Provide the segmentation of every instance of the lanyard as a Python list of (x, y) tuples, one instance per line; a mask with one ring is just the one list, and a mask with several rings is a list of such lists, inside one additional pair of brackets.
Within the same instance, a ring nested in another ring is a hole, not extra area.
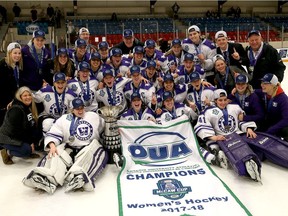
[(134, 109), (132, 109), (134, 118), (134, 120), (141, 120), (142, 118), (142, 112), (140, 109), (139, 113), (136, 113)]
[(227, 108), (224, 108), (222, 111), (224, 119), (224, 126), (228, 126), (228, 113)]
[(201, 54), (201, 44), (198, 45), (198, 46), (195, 44), (194, 43), (195, 50), (198, 56), (198, 54)]
[(72, 135), (76, 134), (76, 131), (80, 118), (77, 117), (73, 115), (69, 130), (70, 134), (70, 136), (74, 136)]
[(89, 80), (87, 80), (86, 83), (86, 91), (82, 81), (78, 81), (78, 82), (80, 86), (82, 94), (83, 92), (83, 97), (84, 101), (89, 101), (90, 99), (90, 89)]
[(226, 63), (229, 67), (230, 63), (229, 52), (228, 50), (223, 52), (225, 61), (226, 61)]
[(56, 102), (57, 111), (59, 115), (60, 116), (61, 116), (63, 111), (64, 111), (63, 107), (65, 96), (65, 89), (64, 92), (60, 95), (62, 95), (61, 105), (59, 102), (58, 94), (55, 87), (53, 87), (54, 89), (55, 102)]
[(32, 44), (33, 56), (35, 60), (38, 67), (38, 69), (42, 69), (43, 65), (43, 63), (44, 51), (42, 47), (41, 49), (41, 54), (40, 61), (38, 55), (36, 51), (36, 49), (34, 45), (35, 44)]
[(198, 93), (195, 88), (193, 92), (194, 94), (195, 103), (200, 113), (202, 111), (201, 100), (202, 89), (201, 87)]
[(240, 105), (243, 110), (244, 110), (245, 106), (245, 101), (246, 95), (242, 94), (244, 95), (239, 95), (239, 93), (236, 93), (235, 95), (239, 105)]
[(271, 98), (268, 102), (268, 100), (266, 93), (264, 97), (265, 103), (265, 107), (267, 110), (268, 113), (271, 109), (273, 102), (273, 98)]
[(258, 53), (258, 54), (254, 56), (253, 52), (250, 46), (249, 52), (249, 56), (250, 66), (255, 66), (259, 57), (261, 53)]
[[(116, 86), (114, 82), (112, 89), (107, 87), (106, 87), (108, 95), (108, 103), (113, 106), (117, 105), (116, 104)], [(112, 90), (112, 94), (111, 91)]]
[(176, 119), (177, 118), (177, 114), (176, 113), (175, 106), (170, 113), (170, 111), (168, 112), (172, 115), (172, 119)]
[(229, 67), (226, 67), (226, 72), (225, 76), (224, 85), (221, 78), (219, 77), (220, 78), (219, 81), (220, 84), (222, 89), (225, 89), (225, 87), (227, 84), (229, 72)]
[(16, 65), (13, 71), (14, 72), (14, 76), (17, 86), (18, 89), (19, 87), (19, 69), (18, 65)]

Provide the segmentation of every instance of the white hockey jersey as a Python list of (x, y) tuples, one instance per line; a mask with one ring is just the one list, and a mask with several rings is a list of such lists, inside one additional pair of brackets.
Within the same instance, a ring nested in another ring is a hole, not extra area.
[(47, 133), (44, 142), (45, 148), (47, 151), (47, 146), (49, 142), (54, 142), (56, 146), (62, 143), (66, 143), (70, 146), (78, 149), (90, 144), (93, 139), (100, 140), (100, 134), (103, 132), (105, 123), (103, 118), (102, 118), (97, 114), (93, 112), (86, 112), (83, 118), (77, 117), (71, 113), (64, 115), (57, 120), (56, 121), (51, 128)]
[(183, 115), (187, 115), (190, 120), (192, 121), (197, 119), (197, 114), (189, 107), (182, 103), (175, 103), (173, 111), (171, 112), (164, 108), (162, 114), (161, 114), (156, 118), (156, 122), (159, 124), (170, 121), (179, 117)]
[(255, 122), (249, 121), (251, 122), (238, 121), (238, 115), (244, 112), (239, 105), (235, 104), (228, 104), (226, 108), (227, 112), (227, 116), (226, 118), (221, 109), (215, 106), (207, 108), (201, 115), (199, 115), (197, 123), (194, 128), (195, 132), (200, 138), (204, 140), (209, 137), (217, 135), (226, 135), (235, 132), (239, 134), (246, 132), (247, 128), (256, 128)]
[(127, 102), (123, 91), (125, 84), (132, 80), (124, 77), (120, 77), (115, 80), (115, 81), (112, 88), (105, 87), (96, 91), (96, 97), (98, 102), (102, 102), (105, 106), (116, 106), (121, 105), (122, 107), (121, 111), (120, 109), (120, 114), (127, 109)]
[(39, 116), (49, 116), (55, 118), (53, 119), (57, 119), (60, 117), (64, 114), (68, 113), (68, 112), (72, 107), (72, 101), (77, 95), (71, 90), (66, 87), (65, 91), (61, 94), (59, 94), (55, 91), (55, 87), (51, 86), (48, 85), (48, 86), (39, 90), (34, 94), (34, 98), (36, 103), (43, 103), (44, 109), (42, 113), (41, 112)]
[(97, 79), (94, 77), (90, 77), (88, 81), (84, 83), (79, 80), (79, 78), (75, 77), (75, 78), (68, 81), (68, 88), (70, 88), (75, 94), (76, 92), (77, 97), (81, 98), (84, 102), (85, 107), (85, 111), (92, 111), (96, 112), (96, 111), (98, 108), (98, 103), (96, 99), (96, 91), (99, 83)]

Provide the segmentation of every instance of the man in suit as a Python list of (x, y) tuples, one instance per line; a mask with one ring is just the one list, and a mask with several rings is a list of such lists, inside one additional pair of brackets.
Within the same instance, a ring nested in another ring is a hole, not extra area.
[(247, 65), (249, 62), (249, 60), (242, 45), (237, 43), (232, 43), (228, 42), (227, 32), (223, 31), (218, 31), (215, 35), (215, 40), (217, 47), (217, 54), (221, 54), (224, 58), (228, 66), (234, 66), (240, 69), (245, 71), (244, 67), (241, 65)]

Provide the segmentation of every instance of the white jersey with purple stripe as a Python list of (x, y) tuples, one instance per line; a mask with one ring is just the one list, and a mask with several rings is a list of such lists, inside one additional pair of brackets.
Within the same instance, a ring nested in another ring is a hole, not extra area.
[(201, 84), (200, 88), (197, 92), (191, 85), (190, 88), (188, 90), (186, 99), (187, 101), (195, 103), (197, 107), (197, 113), (199, 114), (207, 107), (204, 102), (207, 98), (210, 102), (210, 106), (212, 106), (215, 104), (214, 101), (214, 92), (215, 88), (213, 87), (206, 87)]
[(72, 101), (77, 95), (71, 90), (67, 87), (62, 94), (59, 94), (55, 92), (55, 87), (49, 86), (48, 84), (48, 86), (39, 90), (33, 95), (36, 103), (43, 103), (44, 109), (40, 116), (50, 116), (56, 119), (57, 119), (68, 112), (72, 107)]
[(116, 106), (121, 105), (122, 107), (122, 109), (120, 111), (120, 113), (127, 109), (127, 101), (124, 95), (124, 91), (123, 90), (125, 86), (125, 84), (131, 80), (125, 77), (117, 77), (115, 81), (112, 88), (105, 87), (96, 91), (96, 97), (98, 102), (102, 102), (105, 106)]
[(118, 74), (121, 74), (122, 76), (126, 76), (126, 74), (129, 68), (130, 62), (124, 59), (123, 60), (122, 58), (121, 63), (117, 69), (112, 63), (106, 64), (108, 63), (103, 64), (102, 71), (102, 72), (106, 70), (107, 69), (108, 69), (112, 70), (114, 77), (118, 76)]
[[(174, 92), (172, 92), (175, 104), (176, 103), (183, 103), (187, 95), (187, 91), (188, 89), (187, 85), (183, 84), (176, 85), (176, 83), (173, 91)], [(163, 87), (156, 92), (157, 103), (157, 107), (160, 108), (162, 107), (163, 99), (163, 94), (165, 91)]]
[(156, 118), (156, 122), (159, 124), (170, 121), (179, 117), (183, 115), (187, 115), (190, 120), (196, 120), (197, 118), (197, 114), (189, 107), (182, 103), (176, 103), (175, 102), (173, 111), (169, 111), (166, 109), (165, 108), (163, 109), (161, 114)]
[[(200, 65), (205, 71), (209, 71), (213, 69), (214, 66), (212, 58), (216, 55), (216, 49), (215, 44), (210, 41), (206, 39), (205, 39), (198, 45), (194, 44), (191, 39), (187, 38), (182, 41), (182, 48), (184, 51), (194, 55), (194, 61), (196, 65)], [(198, 57), (198, 54), (203, 54), (205, 58), (205, 63), (201, 63)]]
[(72, 49), (68, 50), (69, 59), (70, 58), (73, 62), (75, 67), (75, 71), (74, 76), (77, 76), (78, 68), (79, 63), (85, 61), (85, 62), (89, 62), (90, 55), (89, 53), (85, 53), (81, 60), (79, 60), (76, 56), (76, 51), (73, 49)]
[[(82, 82), (78, 79), (80, 78), (75, 77), (75, 78), (68, 81), (68, 86), (75, 94), (76, 92), (77, 97), (81, 98), (84, 102), (85, 106), (85, 111), (93, 111), (95, 112), (98, 108), (98, 103), (96, 99), (96, 91), (99, 83), (97, 79), (94, 77), (90, 77), (88, 80), (88, 82)], [(89, 86), (89, 90), (88, 88)]]
[(190, 83), (190, 79), (189, 74), (191, 74), (193, 72), (197, 72), (199, 73), (201, 78), (203, 78), (205, 77), (205, 73), (203, 68), (199, 65), (194, 65), (193, 70), (189, 72), (185, 69), (184, 65), (180, 65), (182, 66), (178, 67), (178, 76), (179, 77), (175, 78), (174, 82), (178, 84), (185, 84), (183, 83), (187, 84)]
[[(54, 142), (56, 146), (62, 143), (66, 143), (70, 145), (69, 146), (77, 148), (81, 148), (90, 144), (93, 139), (100, 140), (100, 135), (104, 129), (104, 120), (97, 114), (93, 112), (85, 112), (84, 116), (83, 118), (75, 117), (72, 113), (61, 116), (53, 125), (49, 131), (46, 135), (44, 143), (45, 148), (49, 142)], [(71, 137), (75, 137), (72, 140)]]
[(173, 54), (169, 54), (167, 57), (167, 64), (169, 68), (171, 64), (172, 63), (176, 63), (178, 67), (181, 65), (183, 65), (184, 57), (184, 53), (182, 50), (180, 57), (177, 57)]
[(155, 87), (150, 83), (145, 83), (143, 80), (140, 84), (138, 88), (135, 88), (132, 81), (130, 81), (125, 85), (124, 89), (124, 93), (125, 97), (129, 102), (131, 100), (131, 96), (133, 93), (134, 92), (138, 91), (141, 97), (142, 102), (147, 106), (151, 107), (151, 102), (153, 94), (155, 94)]
[(160, 65), (162, 71), (166, 72), (169, 68), (168, 67), (168, 60), (162, 52), (156, 49), (155, 50), (154, 55), (149, 57), (145, 54), (144, 53), (144, 58), (147, 62), (153, 60), (156, 62), (158, 61)]
[(195, 132), (200, 138), (204, 140), (209, 137), (217, 135), (225, 135), (230, 134), (235, 132), (238, 134), (245, 133), (248, 128), (256, 128), (256, 124), (252, 121), (248, 122), (240, 121), (238, 119), (239, 114), (244, 112), (239, 105), (235, 104), (228, 104), (226, 108), (227, 108), (227, 114), (224, 114), (223, 110), (215, 106), (209, 107), (203, 112), (199, 115), (197, 123), (194, 128)]
[[(125, 75), (128, 76), (126, 75), (128, 71), (130, 68), (131, 67), (135, 65), (138, 65), (140, 68), (141, 73), (143, 73), (145, 70), (147, 66), (147, 61), (145, 60), (141, 60), (143, 61), (139, 64), (136, 64), (135, 60), (133, 59), (135, 58), (124, 58), (126, 59), (126, 63), (128, 64), (123, 65), (122, 69), (121, 70), (125, 71)], [(129, 61), (129, 65), (128, 63)]]
[(153, 111), (148, 107), (144, 109), (142, 113), (142, 110), (140, 113), (136, 113), (133, 108), (128, 109), (127, 111), (122, 114), (120, 120), (151, 120), (155, 122), (155, 115)]

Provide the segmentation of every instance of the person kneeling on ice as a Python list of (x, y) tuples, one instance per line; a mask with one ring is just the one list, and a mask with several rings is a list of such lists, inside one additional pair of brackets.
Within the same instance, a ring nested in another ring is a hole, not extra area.
[(107, 154), (98, 140), (100, 140), (100, 135), (104, 129), (104, 121), (98, 114), (89, 111), (85, 112), (84, 107), (84, 103), (81, 99), (77, 98), (72, 101), (72, 113), (65, 114), (57, 120), (46, 135), (44, 143), (45, 149), (50, 152), (39, 162), (38, 167), (34, 168), (23, 180), (24, 185), (32, 188), (44, 190), (52, 195), (55, 191), (57, 186), (66, 183), (66, 187), (65, 192), (74, 191), (78, 189), (83, 189), (86, 191), (93, 191), (95, 186), (94, 181), (104, 168), (107, 162), (108, 158)]
[(200, 115), (194, 129), (196, 134), (205, 141), (209, 151), (216, 156), (220, 149), (223, 150), (232, 166), (239, 175), (244, 175), (249, 176), (256, 181), (260, 181), (261, 164), (259, 159), (255, 153), (250, 148), (247, 143), (242, 140), (237, 134), (242, 134), (246, 132), (247, 137), (252, 138), (256, 138), (256, 133), (252, 130), (256, 129), (256, 124), (252, 121), (246, 122), (238, 120), (238, 116), (243, 113), (243, 111), (238, 104), (228, 104), (227, 95), (226, 91), (223, 89), (218, 89), (214, 91), (215, 105), (208, 108)]

